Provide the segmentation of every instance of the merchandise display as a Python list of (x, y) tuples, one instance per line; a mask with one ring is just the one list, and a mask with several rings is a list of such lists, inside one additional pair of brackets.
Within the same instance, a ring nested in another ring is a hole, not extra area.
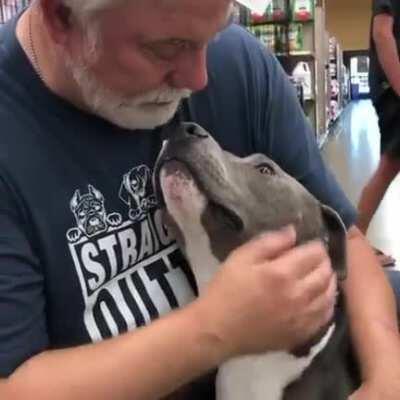
[(291, 0), (291, 4), (292, 18), (293, 21), (310, 21), (314, 19), (314, 0)]
[(266, 21), (284, 21), (288, 19), (288, 11), (287, 4), (286, 0), (272, 0), (267, 9), (265, 13), (265, 17)]
[(276, 24), (270, 24), (266, 23), (264, 24), (258, 24), (250, 26), (249, 30), (274, 53), (278, 55), (285, 55), (288, 51), (291, 53), (296, 53), (304, 51), (304, 35), (303, 24), (292, 23), (287, 26)]
[(291, 23), (289, 26), (289, 50), (291, 53), (295, 52), (299, 52), (304, 50), (304, 33), (303, 24), (299, 23)]
[(304, 96), (304, 100), (310, 100), (314, 98), (312, 78), (312, 74), (310, 66), (307, 61), (300, 61), (293, 70), (292, 74), (293, 80), (299, 84), (303, 87)]
[(11, 18), (29, 4), (30, 0), (0, 0), (0, 24), (4, 23)]
[(343, 63), (343, 54), (339, 44), (335, 37), (331, 37), (329, 40), (329, 68), (330, 94), (328, 116), (329, 124), (333, 123), (337, 120), (345, 106), (346, 106), (349, 100), (349, 82), (347, 69)]
[(343, 56), (340, 47), (335, 39), (329, 40), (329, 35), (326, 29), (325, 0), (273, 0), (263, 13), (249, 13), (249, 30), (276, 55), (295, 86), (301, 104), (307, 117), (315, 128), (318, 140), (325, 137), (331, 125), (338, 117), (349, 100), (350, 87), (349, 82), (349, 74), (343, 63)]
[(307, 116), (317, 132), (323, 131), (319, 128), (317, 112), (316, 86), (317, 82), (317, 70), (316, 53), (318, 36), (316, 31), (315, 16), (315, 0), (304, 1), (284, 0), (273, 0), (262, 15), (251, 12), (249, 30), (276, 55), (296, 88), (300, 101)]

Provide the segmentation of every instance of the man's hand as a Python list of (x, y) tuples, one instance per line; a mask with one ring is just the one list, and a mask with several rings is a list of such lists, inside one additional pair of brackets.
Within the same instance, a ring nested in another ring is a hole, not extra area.
[(227, 358), (238, 355), (271, 350), (292, 349), (308, 340), (332, 319), (337, 287), (336, 278), (332, 270), (329, 258), (322, 244), (315, 242), (294, 248), (296, 240), (294, 229), (290, 228), (281, 232), (268, 234), (245, 245), (232, 253), (222, 267), (221, 271), (199, 299), (201, 321), (224, 350)]
[(369, 382), (362, 385), (360, 389), (356, 391), (353, 395), (349, 397), (349, 400), (398, 400), (400, 391), (400, 381), (397, 386), (393, 385), (393, 380), (389, 379), (385, 379), (384, 381), (378, 382)]

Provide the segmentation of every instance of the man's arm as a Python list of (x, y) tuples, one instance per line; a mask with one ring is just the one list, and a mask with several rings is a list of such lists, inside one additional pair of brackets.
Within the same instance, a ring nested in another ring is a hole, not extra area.
[(353, 227), (349, 229), (348, 244), (348, 256), (349, 274), (345, 286), (345, 290), (347, 298), (347, 304), (352, 332), (353, 341), (360, 359), (363, 381), (372, 388), (369, 397), (359, 397), (368, 400), (379, 393), (380, 397), (374, 398), (398, 398), (400, 385), (400, 373), (399, 369), (400, 351), (400, 340), (396, 312), (396, 305), (393, 292), (371, 248), (362, 234), (357, 228)]
[(193, 304), (186, 309), (177, 312), (152, 324), (148, 327), (110, 340), (77, 348), (44, 352), (23, 364), (9, 379), (3, 380), (0, 389), (0, 398), (6, 400), (25, 400), (31, 398), (46, 400), (57, 398), (59, 400), (89, 400), (132, 399), (139, 400), (160, 398), (216, 366), (221, 360), (221, 354), (215, 352), (217, 348), (207, 336), (203, 335), (204, 327), (198, 324)]
[(394, 17), (389, 14), (379, 14), (374, 17), (373, 24), (373, 39), (375, 43), (379, 60), (393, 90), (400, 96), (400, 63), (396, 40), (393, 33)]
[(9, 378), (0, 384), (0, 398), (8, 400), (38, 399), (43, 400), (152, 400), (159, 399), (220, 364), (228, 358), (244, 354), (293, 348), (305, 342), (330, 321), (333, 314), (336, 282), (327, 253), (320, 242), (294, 248), (296, 237), (294, 229), (289, 229), (266, 235), (237, 249), (228, 258), (213, 281), (199, 299), (188, 306), (135, 332), (102, 342), (71, 349), (47, 351), (28, 360)]

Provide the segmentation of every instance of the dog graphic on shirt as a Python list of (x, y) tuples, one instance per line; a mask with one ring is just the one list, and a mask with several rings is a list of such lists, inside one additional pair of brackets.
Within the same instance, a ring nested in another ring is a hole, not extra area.
[(89, 238), (95, 237), (97, 235), (106, 232), (111, 225), (112, 227), (119, 226), (122, 222), (122, 217), (120, 214), (116, 213), (107, 214), (105, 204), (104, 197), (101, 192), (91, 185), (88, 185), (88, 192), (82, 195), (79, 190), (76, 190), (70, 202), (70, 208), (75, 218), (78, 227), (70, 229), (67, 233), (67, 237), (70, 242), (76, 242), (84, 235)]
[(156, 198), (153, 191), (152, 182), (152, 174), (150, 168), (144, 165), (134, 168), (124, 175), (119, 194), (120, 199), (129, 207), (129, 217), (131, 221), (136, 222), (143, 220), (151, 209), (157, 206)]

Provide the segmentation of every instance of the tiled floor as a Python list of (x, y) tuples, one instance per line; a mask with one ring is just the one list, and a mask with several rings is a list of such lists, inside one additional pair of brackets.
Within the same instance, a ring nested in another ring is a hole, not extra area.
[[(357, 102), (351, 103), (343, 113), (323, 149), (324, 158), (331, 167), (350, 200), (356, 205), (358, 201), (362, 188), (376, 168), (379, 158), (379, 133), (375, 111), (370, 101), (364, 100)], [(400, 263), (400, 175), (393, 183), (386, 195), (371, 224), (368, 234), (369, 242), (397, 258)]]

